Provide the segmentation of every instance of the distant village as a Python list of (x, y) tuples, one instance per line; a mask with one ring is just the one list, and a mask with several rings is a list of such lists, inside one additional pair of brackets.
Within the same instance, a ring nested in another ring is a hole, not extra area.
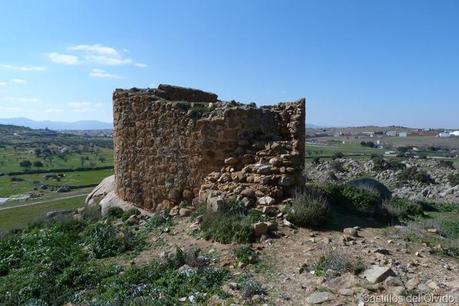
[(421, 151), (428, 147), (435, 148), (435, 151), (441, 150), (448, 151), (448, 156), (456, 156), (458, 153), (455, 147), (459, 139), (459, 130), (431, 129), (418, 129), (394, 126), (388, 127), (379, 127), (371, 126), (367, 127), (331, 128), (307, 129), (307, 144), (329, 144), (334, 142), (338, 142), (343, 144), (359, 142), (361, 146), (379, 149), (385, 149), (384, 155), (394, 156), (399, 155), (398, 148), (409, 146), (409, 154), (416, 154), (416, 152)]
[(312, 133), (308, 133), (309, 138), (324, 137), (352, 137), (356, 138), (360, 137), (364, 138), (371, 137), (369, 138), (378, 137), (400, 137), (402, 138), (410, 136), (423, 136), (444, 138), (455, 137), (459, 137), (459, 130), (428, 129), (409, 129), (405, 128), (402, 130), (398, 129), (388, 129), (374, 130), (375, 128), (373, 126), (372, 130), (366, 130), (360, 127), (361, 128), (334, 128), (312, 129)]

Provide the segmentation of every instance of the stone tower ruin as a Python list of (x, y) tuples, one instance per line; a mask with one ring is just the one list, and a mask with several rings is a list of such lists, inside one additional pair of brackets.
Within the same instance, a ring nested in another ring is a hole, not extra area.
[(253, 205), (276, 205), (292, 195), (295, 189), (302, 186), (305, 154), (305, 100), (257, 108), (254, 104), (245, 104), (219, 101), (217, 95), (199, 90), (160, 84), (157, 89), (118, 89), (113, 93), (114, 112), (115, 192), (120, 198), (146, 210), (154, 211), (163, 208), (170, 208), (186, 200), (189, 204), (203, 201), (217, 205), (220, 200), (228, 198), (237, 198)]

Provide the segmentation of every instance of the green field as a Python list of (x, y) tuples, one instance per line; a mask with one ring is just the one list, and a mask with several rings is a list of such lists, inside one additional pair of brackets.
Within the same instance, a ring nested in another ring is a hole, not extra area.
[[(113, 166), (113, 159), (112, 140), (108, 137), (99, 137), (83, 136), (59, 133), (47, 130), (33, 130), (21, 127), (0, 125), (0, 197), (4, 197), (33, 192), (38, 196), (52, 192), (61, 186), (77, 187), (98, 184), (103, 178), (112, 174), (112, 170), (95, 168), (109, 168)], [(61, 176), (58, 178), (47, 178), (46, 173), (32, 174), (36, 172), (45, 172)], [(43, 185), (47, 185), (43, 189), (37, 188)]]
[(72, 198), (64, 199), (60, 199), (41, 204), (36, 204), (28, 206), (18, 207), (10, 209), (0, 210), (0, 231), (6, 231), (17, 228), (21, 228), (32, 222), (33, 222), (44, 216), (47, 212), (57, 210), (75, 209), (83, 206), (86, 195), (84, 194)]
[(6, 197), (26, 193), (32, 191), (41, 184), (46, 184), (50, 188), (47, 190), (39, 190), (44, 194), (51, 192), (53, 186), (57, 187), (65, 185), (70, 186), (81, 186), (98, 184), (104, 178), (113, 174), (113, 170), (96, 170), (92, 171), (67, 172), (62, 174), (64, 175), (59, 181), (52, 179), (47, 180), (44, 178), (45, 174), (28, 174), (15, 177), (24, 181), (12, 181), (12, 177), (8, 176), (0, 177), (0, 197)]
[(4, 147), (0, 147), (0, 172), (6, 173), (16, 171), (27, 170), (20, 166), (20, 162), (26, 160), (33, 162), (39, 161), (43, 163), (43, 167), (36, 167), (32, 166), (30, 169), (34, 170), (59, 169), (67, 168), (74, 169), (80, 167), (91, 167), (108, 166), (113, 165), (113, 150), (108, 148), (101, 148), (88, 152), (83, 151), (79, 153), (75, 152), (59, 155), (52, 155), (45, 158), (36, 156), (34, 149), (18, 149), (13, 146), (8, 146)]
[[(306, 156), (308, 162), (317, 157), (322, 158), (331, 158), (335, 153), (340, 152), (346, 156), (356, 159), (368, 159), (372, 154), (383, 155), (387, 151), (396, 151), (400, 147), (416, 147), (417, 151), (414, 153), (418, 156), (424, 156), (430, 158), (451, 158), (454, 162), (457, 169), (459, 169), (459, 156), (451, 152), (454, 150), (459, 150), (459, 139), (445, 139), (436, 137), (416, 136), (412, 136), (404, 138), (396, 137), (367, 138), (345, 137), (333, 137), (321, 137), (307, 139), (306, 150)], [(383, 144), (384, 148), (371, 148), (361, 145), (362, 141), (370, 141), (375, 142), (378, 140)], [(436, 147), (440, 149), (432, 150), (431, 147)]]
[(306, 155), (308, 158), (321, 157), (332, 157), (334, 153), (340, 152), (347, 156), (369, 156), (373, 153), (379, 154), (383, 154), (385, 152), (380, 149), (375, 149), (362, 146), (358, 143), (351, 143), (347, 142), (344, 144), (341, 142), (330, 142), (323, 144), (306, 144)]

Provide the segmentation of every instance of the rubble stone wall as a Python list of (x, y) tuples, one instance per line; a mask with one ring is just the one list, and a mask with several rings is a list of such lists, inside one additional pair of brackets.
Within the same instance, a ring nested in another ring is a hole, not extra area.
[[(185, 200), (190, 203), (200, 196), (205, 201), (210, 194), (241, 197), (242, 189), (252, 188), (255, 195), (251, 198), (270, 196), (277, 202), (289, 196), (294, 187), (301, 184), (304, 166), (305, 114), (305, 99), (295, 102), (260, 108), (235, 102), (222, 102), (217, 100), (217, 95), (197, 90), (161, 84), (157, 89), (144, 89), (116, 90), (113, 95), (114, 113), (115, 190), (120, 198), (133, 203), (137, 206), (151, 211), (176, 205)], [(257, 174), (259, 167), (264, 170)], [(272, 160), (276, 156), (278, 160)]]

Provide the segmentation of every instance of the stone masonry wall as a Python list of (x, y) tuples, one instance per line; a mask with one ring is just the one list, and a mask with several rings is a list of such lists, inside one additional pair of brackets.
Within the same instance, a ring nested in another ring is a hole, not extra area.
[(290, 196), (293, 189), (302, 184), (302, 172), (304, 168), (305, 112), (305, 99), (295, 102), (260, 108), (235, 102), (222, 102), (217, 100), (217, 95), (197, 90), (161, 84), (157, 89), (144, 89), (116, 90), (113, 95), (114, 107), (114, 133), (116, 192), (120, 198), (133, 203), (137, 206), (152, 211), (162, 208), (170, 208), (185, 200), (190, 203), (199, 199), (210, 202), (227, 197), (237, 197), (251, 203), (262, 202), (271, 197), (269, 205), (275, 204)]

